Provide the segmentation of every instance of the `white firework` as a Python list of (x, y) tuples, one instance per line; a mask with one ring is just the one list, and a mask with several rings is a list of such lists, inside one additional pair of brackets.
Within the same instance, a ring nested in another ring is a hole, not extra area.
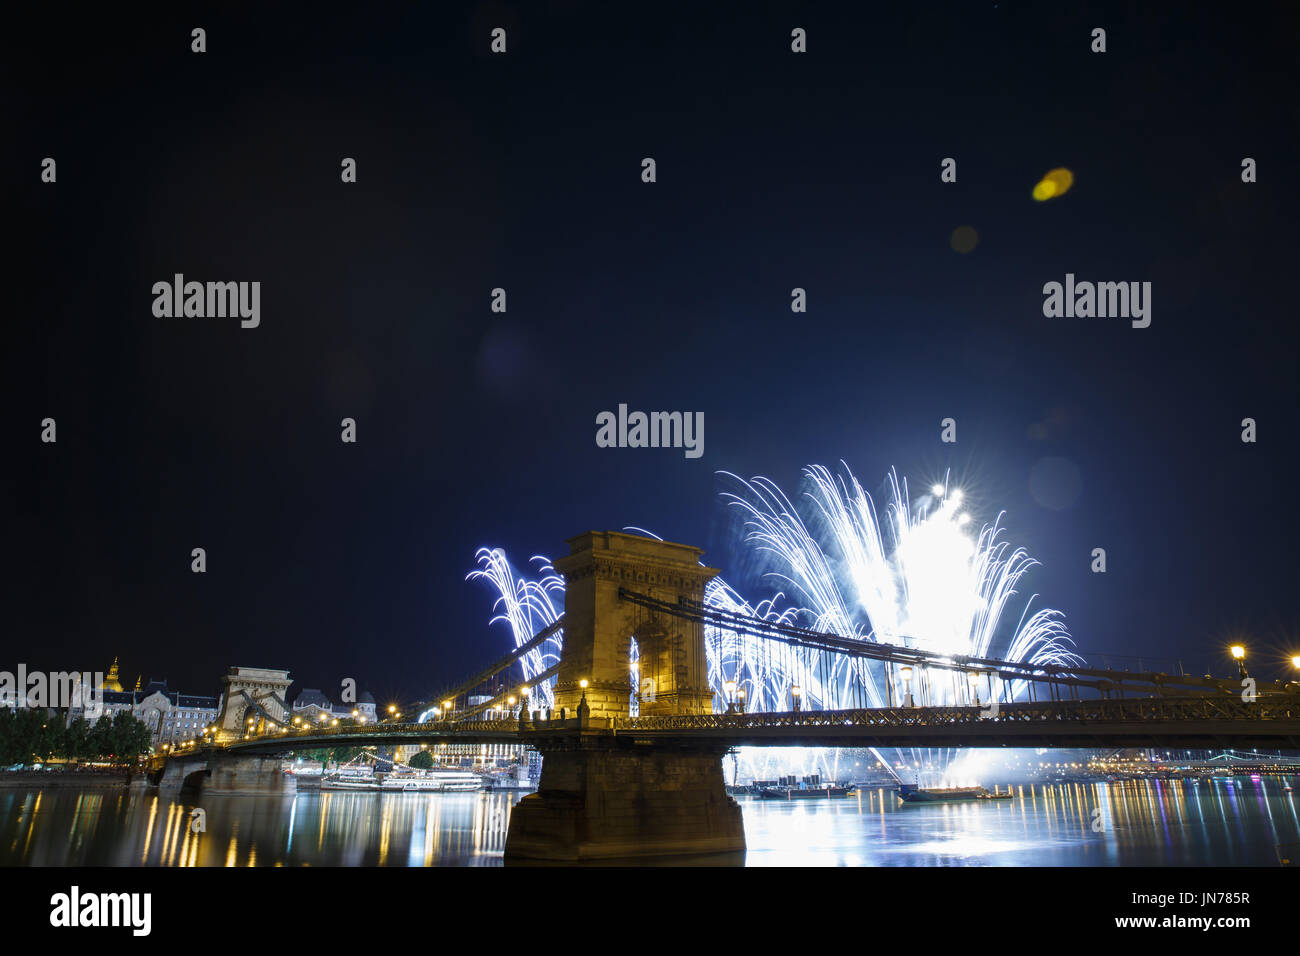
[[(504, 622), (510, 627), (516, 648), (522, 646), (536, 634), (557, 621), (562, 613), (564, 583), (547, 558), (535, 555), (531, 560), (536, 567), (538, 578), (527, 579), (516, 574), (504, 552), (499, 549), (480, 548), (475, 557), (479, 567), (467, 574), (467, 580), (484, 580), (490, 583), (498, 595), (493, 606), (495, 614), (488, 623)], [(543, 673), (558, 664), (563, 644), (563, 627), (520, 658), (525, 680), (531, 683), (536, 675)], [(531, 688), (531, 702), (540, 709), (553, 707), (553, 678)]]
[[(779, 623), (796, 624), (851, 640), (917, 648), (945, 656), (996, 657), (1021, 663), (1067, 665), (1077, 662), (1060, 612), (1048, 608), (1029, 613), (1030, 598), (1014, 626), (1004, 619), (1022, 577), (1038, 563), (1025, 552), (1002, 541), (1001, 514), (973, 536), (961, 491), (936, 484), (913, 505), (906, 485), (892, 470), (888, 478), (889, 502), (882, 525), (874, 503), (845, 464), (841, 476), (818, 464), (806, 468), (802, 513), (776, 484), (762, 476), (748, 480), (723, 472), (739, 489), (722, 497), (742, 515), (743, 544), (767, 562), (766, 574), (781, 590), (753, 606), (720, 577), (706, 585), (705, 604), (711, 608)], [(743, 689), (746, 710), (777, 711), (792, 709), (797, 686), (803, 707), (883, 706), (903, 698), (897, 670), (863, 658), (797, 647), (706, 623), (704, 632), (715, 710), (724, 709), (730, 693)], [(484, 548), (476, 556), (480, 567), (467, 577), (489, 581), (497, 594), (492, 622), (507, 622), (517, 647), (560, 617), (565, 584), (546, 557), (533, 557), (539, 577), (530, 580), (516, 574), (502, 551)], [(558, 662), (563, 634), (559, 632), (524, 657), (525, 676), (530, 679)], [(926, 680), (926, 704), (965, 703), (960, 681)], [(1014, 699), (1023, 692), (1023, 681), (1004, 688), (994, 680), (987, 692)], [(630, 702), (635, 713), (636, 647), (633, 641), (629, 670)], [(551, 707), (553, 680), (538, 686), (534, 700)], [(788, 592), (794, 605), (777, 609)]]
[[(843, 477), (820, 465), (804, 468), (808, 486), (803, 495), (805, 516), (772, 481), (759, 477), (748, 481), (726, 472), (743, 490), (723, 496), (742, 516), (745, 543), (769, 562), (768, 576), (790, 591), (799, 607), (799, 619), (809, 627), (850, 639), (923, 649), (945, 656), (995, 657), (1004, 614), (1016, 594), (1018, 581), (1038, 563), (1022, 548), (1013, 549), (1001, 539), (1001, 514), (974, 537), (966, 530), (972, 522), (960, 491), (938, 484), (913, 507), (906, 482), (889, 473), (890, 500), (883, 528), (872, 500), (845, 465)], [(1048, 608), (1028, 614), (1032, 596), (999, 657), (1023, 663), (1067, 665), (1078, 660), (1068, 649), (1071, 642), (1060, 613)], [(831, 670), (833, 677), (805, 689), (806, 699), (819, 706), (838, 706), (853, 687), (859, 688), (873, 706), (884, 706), (891, 698), (884, 681), (898, 678), (864, 662), (835, 655), (830, 663), (818, 660), (814, 675)], [(934, 703), (956, 702), (946, 688), (936, 684)], [(1018, 685), (1007, 690), (1014, 698), (1023, 688)]]

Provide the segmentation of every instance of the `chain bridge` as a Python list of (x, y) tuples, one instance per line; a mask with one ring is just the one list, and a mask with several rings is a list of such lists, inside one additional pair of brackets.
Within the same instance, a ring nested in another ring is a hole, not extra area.
[[(719, 572), (702, 564), (699, 548), (616, 532), (588, 532), (569, 540), (570, 553), (554, 563), (566, 582), (564, 616), (442, 696), (437, 720), (340, 727), (292, 727), (283, 709), (256, 709), (251, 727), (227, 732), (216, 743), (171, 755), (163, 777), (176, 783), (197, 773), (272, 792), (284, 784), (278, 761), (284, 754), (303, 749), (441, 742), (526, 744), (545, 756), (539, 789), (513, 809), (506, 848), (506, 860), (555, 862), (739, 853), (745, 848), (740, 808), (725, 792), (720, 758), (735, 746), (940, 747), (1116, 747), (1300, 749), (1300, 684), (1233, 678), (1127, 671), (944, 655), (918, 648), (872, 643), (714, 608), (704, 603), (705, 584)], [(742, 700), (724, 699), (725, 712), (715, 713), (716, 693), (708, 681), (704, 625), (806, 651), (823, 666), (837, 659), (872, 660), (891, 674), (883, 703), (850, 684), (831, 708), (802, 707), (797, 686), (785, 711), (746, 712)], [(633, 715), (628, 655), (635, 638), (643, 674), (653, 668), (655, 689)], [(524, 678), (523, 658), (563, 630), (559, 664)], [(529, 709), (529, 690), (554, 677), (554, 706), (547, 711)], [(482, 719), (485, 713), (508, 711), (509, 719)], [(471, 708), (470, 696), (491, 698)]]

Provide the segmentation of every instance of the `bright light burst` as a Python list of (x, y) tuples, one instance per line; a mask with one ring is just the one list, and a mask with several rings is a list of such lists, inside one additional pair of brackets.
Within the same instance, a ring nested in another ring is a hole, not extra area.
[[(478, 568), (467, 575), (467, 580), (481, 579), (490, 583), (498, 595), (493, 607), (495, 614), (488, 623), (505, 622), (510, 628), (517, 648), (539, 632), (557, 621), (562, 613), (564, 583), (547, 558), (535, 555), (531, 560), (536, 567), (538, 578), (530, 580), (517, 576), (503, 551), (499, 549), (480, 548), (476, 555)], [(521, 662), (525, 678), (531, 683), (534, 677), (558, 664), (563, 643), (563, 628), (523, 656)], [(553, 679), (532, 687), (530, 701), (536, 710), (553, 706)]]
[[(949, 656), (994, 657), (1039, 664), (1077, 663), (1060, 613), (1043, 608), (1029, 616), (1028, 608), (1001, 644), (1007, 649), (997, 654), (1004, 613), (1017, 593), (1017, 583), (1038, 562), (1001, 539), (1000, 515), (973, 537), (965, 530), (970, 520), (961, 491), (936, 483), (914, 506), (906, 483), (891, 472), (888, 479), (890, 498), (883, 525), (872, 500), (845, 465), (841, 476), (820, 465), (804, 468), (803, 512), (768, 478), (745, 480), (725, 472), (741, 489), (723, 498), (742, 515), (745, 544), (769, 560), (768, 576), (793, 594), (801, 624), (852, 639), (918, 648)], [(831, 680), (816, 684), (809, 699), (828, 707), (845, 698), (847, 689), (860, 684), (872, 706), (885, 706), (891, 699), (884, 682), (899, 678), (866, 661), (836, 658)], [(957, 702), (947, 688), (936, 685), (930, 704)], [(1019, 681), (1009, 692), (1015, 698), (1023, 688)]]
[[(1060, 613), (1048, 608), (1029, 613), (1030, 597), (1014, 627), (1004, 620), (1022, 577), (1038, 562), (1002, 540), (1001, 513), (974, 536), (968, 529), (973, 519), (960, 490), (938, 482), (914, 504), (894, 471), (888, 477), (889, 501), (882, 524), (873, 501), (844, 463), (841, 475), (819, 465), (805, 467), (800, 511), (772, 480), (760, 477), (748, 480), (723, 472), (738, 488), (722, 498), (742, 516), (743, 543), (768, 564), (764, 576), (782, 589), (753, 606), (720, 577), (706, 585), (705, 604), (733, 613), (798, 624), (851, 639), (924, 649), (948, 656), (996, 657), (1029, 663), (1067, 665), (1078, 663)], [(799, 648), (706, 624), (708, 671), (717, 711), (725, 706), (723, 687), (728, 680), (745, 689), (747, 710), (790, 710), (794, 684), (799, 684), (804, 708), (881, 706), (904, 699), (899, 674), (881, 663)], [(475, 555), (479, 566), (467, 578), (488, 580), (497, 594), (492, 621), (508, 623), (517, 647), (560, 617), (565, 585), (546, 557), (534, 557), (538, 578), (518, 577), (502, 550), (484, 548)], [(562, 631), (524, 657), (525, 676), (531, 679), (559, 661)], [(926, 684), (926, 704), (967, 703), (960, 681), (934, 680)], [(988, 692), (1017, 698), (1023, 691), (1023, 681), (1004, 688), (993, 678)], [(535, 689), (534, 703), (552, 706), (552, 680)], [(635, 713), (636, 650), (633, 642), (629, 691)], [(779, 610), (788, 592), (794, 605)]]

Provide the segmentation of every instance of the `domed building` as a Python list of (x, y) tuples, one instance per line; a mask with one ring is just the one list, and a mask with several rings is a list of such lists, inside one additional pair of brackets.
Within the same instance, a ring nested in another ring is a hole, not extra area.
[(374, 723), (376, 719), (376, 703), (372, 694), (367, 691), (363, 691), (359, 696), (356, 709), (360, 711), (360, 716), (364, 717), (367, 723)]
[[(127, 711), (148, 726), (154, 746), (173, 745), (199, 736), (204, 728), (215, 722), (220, 706), (219, 698), (184, 694), (169, 689), (165, 681), (151, 681), (142, 689), (139, 677), (132, 692), (125, 691), (120, 681), (119, 663), (116, 656), (109, 672), (101, 684), (102, 714), (111, 719), (118, 711)], [(85, 716), (85, 708), (69, 708), (68, 723), (79, 716)]]
[(366, 691), (362, 692), (354, 704), (341, 703), (337, 704), (330, 700), (321, 690), (313, 688), (304, 688), (295, 699), (292, 705), (293, 715), (312, 724), (318, 722), (323, 718), (327, 720), (335, 718), (360, 718), (361, 723), (375, 724), (377, 718), (376, 705), (373, 695)]
[(121, 684), (119, 678), (119, 662), (116, 656), (106, 678), (100, 685), (100, 689), (110, 691), (121, 693), (124, 689)]

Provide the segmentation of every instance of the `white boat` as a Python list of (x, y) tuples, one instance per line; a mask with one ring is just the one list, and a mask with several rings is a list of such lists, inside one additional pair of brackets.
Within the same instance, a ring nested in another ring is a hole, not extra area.
[(384, 778), (381, 789), (385, 792), (464, 792), (481, 790), (483, 786), (483, 778), (479, 775), (468, 771), (432, 770), (431, 771), (394, 774)]
[(378, 779), (371, 774), (340, 773), (326, 776), (321, 779), (320, 790), (375, 791), (380, 789)]

